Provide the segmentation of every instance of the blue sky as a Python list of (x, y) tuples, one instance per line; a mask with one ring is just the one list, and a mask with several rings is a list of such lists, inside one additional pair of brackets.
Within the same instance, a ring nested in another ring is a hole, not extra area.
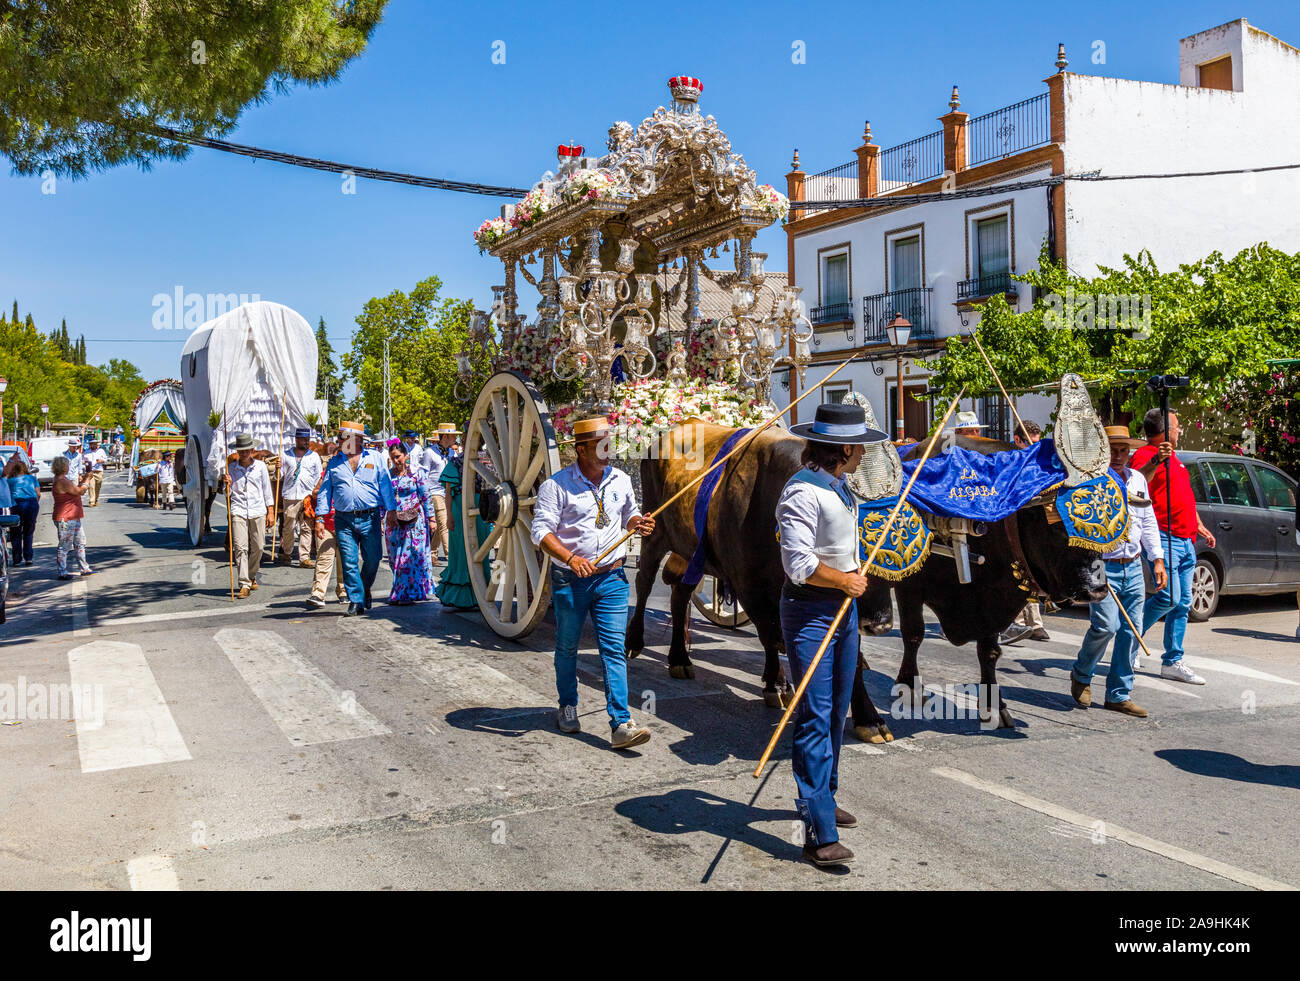
[[(1187, 0), (1176, 5), (1103, 2), (1075, 5), (701, 3), (692, 5), (446, 4), (393, 0), (367, 51), (332, 86), (295, 89), (247, 111), (230, 140), (312, 156), (412, 173), (525, 187), (554, 165), (555, 144), (572, 139), (597, 152), (613, 120), (638, 121), (668, 99), (665, 81), (671, 74), (693, 74), (704, 80), (703, 111), (713, 114), (762, 181), (783, 189), (793, 147), (810, 174), (851, 160), (866, 118), (883, 147), (936, 130), (954, 82), (961, 87), (963, 109), (977, 115), (1042, 92), (1062, 40), (1075, 71), (1175, 83), (1179, 37), (1240, 17), (1292, 44), (1300, 44), (1300, 4), (1271, 0), (1239, 5)], [(344, 195), (338, 176), (196, 148), (185, 162), (157, 164), (150, 173), (124, 167), (42, 193), (41, 179), (0, 176), (0, 203), (8, 231), (0, 245), (0, 303), (7, 310), (15, 297), (46, 331), (66, 317), (71, 333), (85, 333), (91, 363), (125, 356), (149, 379), (176, 375), (185, 332), (153, 329), (154, 295), (176, 291), (255, 294), (293, 306), (313, 323), (323, 315), (336, 350), (345, 347), (363, 302), (436, 273), (449, 294), (487, 303), (501, 264), (477, 252), (470, 235), (483, 218), (497, 214), (503, 200), (360, 180), (355, 195)], [(771, 229), (758, 239), (773, 271), (785, 269), (784, 234)], [(505, 41), (505, 65), (492, 64), (493, 42)], [(791, 63), (795, 40), (805, 42), (806, 64)], [(1105, 43), (1105, 64), (1091, 62), (1094, 41)]]

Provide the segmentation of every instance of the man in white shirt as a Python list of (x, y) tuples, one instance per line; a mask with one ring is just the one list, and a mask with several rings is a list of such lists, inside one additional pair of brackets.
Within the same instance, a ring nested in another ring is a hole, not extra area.
[(304, 500), (314, 495), (322, 475), (322, 462), (320, 456), (310, 448), (311, 431), (306, 428), (295, 429), (293, 449), (280, 455), (280, 490), (283, 525), (282, 554), (287, 561), (291, 559), (295, 538), (298, 545), (299, 559), (288, 563), (293, 566), (314, 567), (311, 557), (313, 538), (314, 519), (304, 511)]
[(83, 465), (89, 473), (90, 478), (86, 506), (91, 507), (97, 507), (99, 502), (100, 490), (108, 457), (107, 453), (101, 448), (99, 439), (92, 437), (88, 440), (89, 448), (83, 457)]
[(607, 710), (610, 719), (612, 748), (625, 749), (648, 741), (651, 732), (632, 721), (628, 707), (625, 646), (629, 588), (623, 565), (627, 547), (621, 544), (607, 556), (599, 557), (628, 531), (647, 536), (654, 530), (654, 519), (640, 515), (630, 477), (625, 472), (608, 465), (611, 430), (605, 417), (578, 420), (573, 427), (578, 461), (547, 479), (538, 490), (530, 538), (553, 558), (551, 577), (556, 624), (555, 672), (559, 704), (556, 723), (562, 732), (573, 733), (580, 730), (578, 718), (577, 651), (584, 623), (590, 615), (604, 669)]
[(82, 454), (82, 442), (79, 436), (71, 436), (68, 442), (68, 447), (64, 455), (69, 461), (68, 478), (79, 484), (85, 467), (84, 458)]
[(1091, 705), (1091, 679), (1112, 638), (1114, 642), (1107, 679), (1104, 708), (1145, 719), (1147, 711), (1132, 701), (1135, 667), (1134, 651), (1137, 641), (1127, 619), (1123, 618), (1116, 603), (1117, 596), (1132, 622), (1140, 623), (1145, 594), (1145, 580), (1140, 559), (1143, 551), (1151, 563), (1157, 587), (1164, 588), (1168, 580), (1156, 518), (1151, 506), (1147, 482), (1140, 472), (1127, 466), (1132, 451), (1144, 445), (1142, 441), (1131, 437), (1126, 426), (1108, 426), (1106, 432), (1110, 445), (1110, 468), (1125, 480), (1130, 499), (1141, 498), (1148, 502), (1144, 507), (1130, 504), (1128, 540), (1104, 556), (1108, 582), (1113, 592), (1100, 602), (1091, 604), (1091, 622), (1071, 673), (1071, 693), (1077, 705), (1086, 708)]
[[(173, 457), (171, 451), (164, 451), (158, 467), (158, 489), (167, 510), (174, 510), (174, 498), (175, 476)], [(159, 503), (155, 501), (154, 507), (159, 509)]]
[(239, 598), (248, 598), (250, 591), (258, 588), (257, 578), (264, 548), (266, 527), (274, 518), (274, 493), (266, 464), (252, 456), (256, 445), (249, 434), (242, 433), (237, 435), (232, 447), (238, 455), (237, 462), (229, 464), (227, 478), (230, 484), (230, 517), (235, 557), (240, 587)]
[(423, 453), (422, 465), (427, 473), (427, 484), (434, 507), (436, 523), (435, 540), (430, 544), (435, 559), (440, 548), (444, 557), (448, 555), (448, 527), (445, 489), (440, 482), (441, 475), (448, 461), (452, 459), (452, 450), (456, 437), (461, 435), (453, 423), (440, 423), (436, 432)]

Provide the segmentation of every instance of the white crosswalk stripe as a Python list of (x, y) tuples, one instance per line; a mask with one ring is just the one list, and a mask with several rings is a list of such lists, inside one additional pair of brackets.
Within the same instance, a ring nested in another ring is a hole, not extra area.
[(73, 690), (94, 692), (94, 697), (75, 701), (78, 750), (83, 773), (186, 760), (191, 756), (139, 645), (112, 641), (95, 641), (73, 649), (68, 656)]
[(353, 694), (342, 690), (327, 676), (276, 633), (271, 631), (228, 628), (218, 632), (214, 639), (291, 744), (301, 746), (387, 734), (392, 731), (357, 703)]

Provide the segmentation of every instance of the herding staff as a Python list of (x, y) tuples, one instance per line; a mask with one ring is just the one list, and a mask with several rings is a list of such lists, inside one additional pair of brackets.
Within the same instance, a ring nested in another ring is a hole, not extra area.
[(1151, 659), (1152, 655), (1144, 642), (1140, 631), (1138, 630), (1115, 592), (1108, 582), (1107, 587), (1109, 593), (1121, 612), (1146, 656)]
[(277, 472), (275, 498), (275, 516), (272, 522), (271, 560), (273, 564), (276, 559), (276, 535), (280, 518), (280, 497), (284, 450), (284, 423), (287, 389), (282, 399), (282, 411), (280, 419), (280, 452), (277, 461)]
[[(819, 663), (850, 605), (856, 598), (852, 596), (846, 596), (808, 668), (803, 674), (792, 699), (765, 750), (753, 774), (756, 779), (760, 776), (786, 725), (796, 708)], [(964, 395), (965, 385), (963, 385), (943, 416), (930, 439), (925, 451), (880, 533), (865, 562), (861, 566), (857, 574), (865, 576), (879, 550), (886, 540), (905, 501), (925, 462), (929, 458), (948, 419)]]
[(972, 331), (971, 336), (986, 364), (989, 368), (1002, 395), (1009, 406), (1028, 444), (1032, 444), (1033, 441), (1018, 412), (1014, 403), (1009, 396), (1001, 381), (999, 376), (990, 359), (984, 350), (979, 340), (976, 332)]
[[(714, 470), (724, 465), (729, 458), (739, 452), (763, 432), (774, 424), (806, 397), (826, 384), (840, 371), (855, 359), (851, 356), (839, 365), (818, 383), (809, 388), (785, 409), (773, 416), (756, 429), (751, 432), (726, 454), (673, 495), (650, 514), (642, 517), (654, 518)], [(593, 561), (593, 565), (598, 567), (602, 559), (625, 543), (635, 532), (627, 531), (623, 536), (605, 550)]]
[(101, 402), (96, 408), (87, 421), (79, 428), (79, 438), (83, 438), (86, 430), (90, 424), (98, 415), (103, 403)]
[(226, 501), (227, 505), (228, 540), (230, 579), (230, 598), (233, 603), (235, 598), (234, 581), (234, 572), (235, 558), (233, 548), (233, 516), (231, 510), (231, 494), (229, 469), (228, 435), (226, 425), (226, 416), (223, 410), (221, 422), (222, 427)]

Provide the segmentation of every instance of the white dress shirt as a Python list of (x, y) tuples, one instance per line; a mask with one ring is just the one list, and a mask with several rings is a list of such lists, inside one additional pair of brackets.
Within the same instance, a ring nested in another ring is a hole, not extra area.
[(281, 497), (287, 501), (294, 502), (303, 500), (314, 492), (320, 480), (323, 468), (320, 456), (315, 452), (309, 449), (301, 458), (292, 451), (287, 451), (281, 455), (280, 467)]
[(273, 501), (273, 492), (268, 469), (263, 461), (254, 459), (246, 469), (237, 462), (229, 464), (229, 473), (231, 484), (231, 492), (230, 501), (231, 513), (238, 517), (249, 518), (265, 517)]
[[(1153, 507), (1137, 507), (1129, 504), (1130, 524), (1126, 541), (1104, 555), (1106, 561), (1137, 558), (1142, 551), (1152, 563), (1163, 556), (1157, 521)], [(1147, 481), (1138, 469), (1125, 468), (1124, 474), (1130, 496), (1150, 499)]]
[[(787, 483), (778, 500), (776, 518), (780, 536), (780, 550), (783, 569), (793, 585), (802, 585), (818, 568), (822, 561), (816, 553), (822, 506), (821, 499), (812, 485), (804, 481), (791, 480)], [(849, 510), (856, 515), (856, 502), (848, 488), (844, 477), (834, 478), (822, 470), (806, 471), (823, 486), (835, 492)]]
[(101, 448), (87, 452), (82, 459), (91, 472), (102, 473), (108, 458), (107, 453)]
[[(607, 465), (598, 487), (586, 479), (576, 462), (546, 480), (539, 488), (532, 521), (531, 540), (537, 546), (548, 533), (554, 533), (562, 545), (576, 556), (592, 562), (624, 534), (631, 519), (639, 513), (631, 478), (622, 470)], [(607, 565), (626, 557), (625, 542), (604, 558), (600, 564)], [(597, 528), (598, 501), (603, 501), (603, 508), (610, 521), (605, 528)]]
[(422, 467), (428, 474), (431, 486), (438, 495), (442, 496), (445, 489), (440, 482), (441, 475), (450, 456), (450, 450), (444, 450), (439, 444), (432, 442), (424, 449), (420, 463)]
[(85, 470), (85, 461), (83, 455), (79, 452), (70, 449), (65, 452), (64, 456), (69, 460), (69, 468), (67, 473), (67, 477), (75, 482), (79, 482)]
[(174, 483), (174, 465), (170, 463), (160, 461), (158, 469), (158, 477), (160, 487), (164, 488)]

